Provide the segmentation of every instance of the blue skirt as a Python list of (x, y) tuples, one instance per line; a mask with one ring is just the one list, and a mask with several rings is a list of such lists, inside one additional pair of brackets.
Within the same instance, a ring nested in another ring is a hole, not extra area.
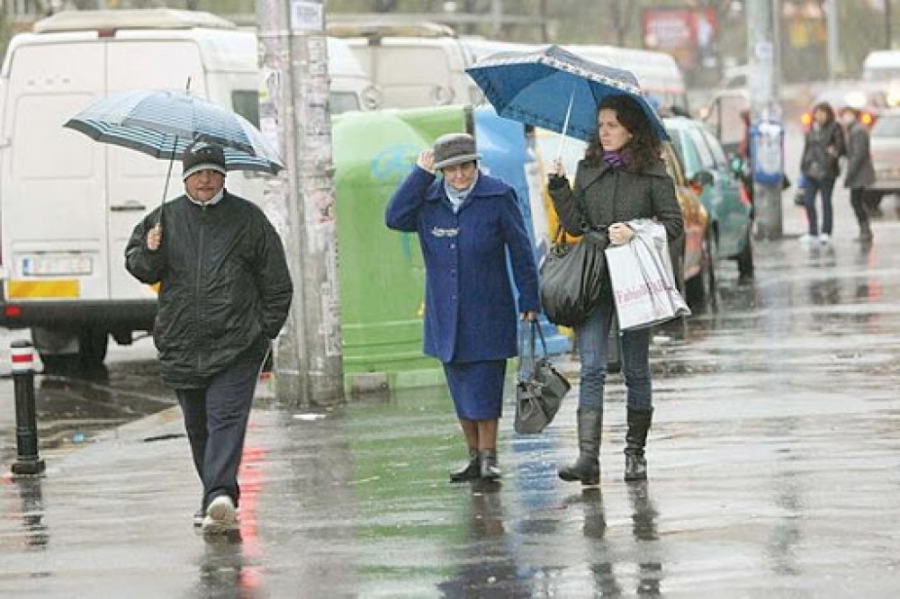
[(490, 420), (499, 419), (502, 414), (503, 390), (506, 373), (506, 360), (487, 361), (460, 363), (444, 363), (443, 366), (458, 418), (466, 420)]

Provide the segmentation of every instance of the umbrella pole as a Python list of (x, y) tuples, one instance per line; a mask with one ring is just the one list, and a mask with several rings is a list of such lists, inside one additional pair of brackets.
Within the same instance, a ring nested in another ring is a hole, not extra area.
[(158, 217), (157, 226), (161, 228), (162, 213), (167, 194), (168, 187), (177, 148), (177, 136), (173, 142), (173, 149), (168, 166), (166, 179), (165, 181), (164, 188), (160, 204), (160, 208)]
[(573, 104), (575, 89), (571, 93), (566, 115), (564, 122), (562, 133), (562, 138), (560, 143), (556, 160), (559, 162), (562, 156), (566, 141), (568, 128)]

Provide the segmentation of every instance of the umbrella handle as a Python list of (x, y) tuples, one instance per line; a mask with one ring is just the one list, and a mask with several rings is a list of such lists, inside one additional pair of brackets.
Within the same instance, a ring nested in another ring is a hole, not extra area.
[(560, 161), (562, 156), (566, 141), (568, 128), (573, 104), (575, 90), (573, 88), (569, 101), (562, 132), (562, 136), (557, 155), (556, 160)]

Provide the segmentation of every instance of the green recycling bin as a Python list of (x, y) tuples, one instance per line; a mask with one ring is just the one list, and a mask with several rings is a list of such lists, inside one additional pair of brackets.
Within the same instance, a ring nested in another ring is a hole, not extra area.
[(342, 113), (334, 118), (333, 125), (337, 226), (344, 370), (347, 386), (351, 391), (383, 387), (399, 388), (443, 384), (441, 363), (422, 354), (425, 276), (423, 261), (416, 235), (390, 231), (384, 224), (384, 210), (393, 192), (410, 171), (420, 152), (444, 133), (471, 131), (471, 111), (462, 105), (431, 108)]

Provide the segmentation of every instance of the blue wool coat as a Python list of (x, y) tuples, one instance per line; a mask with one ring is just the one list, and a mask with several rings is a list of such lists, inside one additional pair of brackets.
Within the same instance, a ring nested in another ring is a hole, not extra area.
[(518, 295), (518, 311), (539, 311), (538, 279), (532, 246), (514, 190), (499, 179), (480, 172), (475, 187), (455, 214), (444, 190), (443, 180), (417, 166), (392, 196), (386, 209), (385, 220), (390, 229), (418, 233), (426, 269), (424, 352), (446, 363), (505, 359), (517, 355), (517, 306), (507, 271), (506, 252), (508, 248)]

